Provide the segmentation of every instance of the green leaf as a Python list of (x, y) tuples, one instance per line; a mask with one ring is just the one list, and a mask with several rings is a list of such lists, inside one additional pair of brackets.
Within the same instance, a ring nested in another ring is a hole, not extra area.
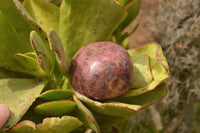
[(38, 113), (34, 111), (34, 108), (39, 104), (43, 103), (43, 101), (41, 101), (37, 99), (36, 99), (34, 103), (32, 104), (28, 110), (23, 116), (20, 120), (19, 122), (21, 122), (25, 120), (29, 120), (37, 124), (40, 123), (42, 123), (43, 119), (47, 117), (41, 114), (38, 114)]
[(63, 0), (43, 0), (46, 1), (58, 6), (59, 7), (62, 1)]
[(77, 50), (86, 45), (92, 42), (103, 41), (108, 40), (112, 33), (117, 27), (119, 25), (126, 15), (126, 12), (116, 1), (110, 0), (63, 0), (60, 10), (59, 29), (61, 41), (63, 42), (64, 48), (67, 55), (67, 59), (68, 63), (70, 63), (74, 54), (78, 51)]
[(131, 3), (129, 2), (133, 0), (117, 0), (119, 4), (123, 6), (124, 7), (129, 3)]
[(26, 73), (21, 73), (8, 70), (1, 67), (0, 68), (0, 79), (15, 78), (33, 78), (33, 76), (25, 74)]
[(116, 124), (122, 123), (122, 122), (130, 117), (136, 112), (145, 107), (156, 102), (161, 99), (167, 95), (167, 89), (166, 89), (164, 84), (161, 84), (153, 90), (137, 96), (128, 97), (118, 98), (113, 99), (109, 101), (104, 101), (100, 102), (92, 100), (76, 92), (75, 93), (78, 98), (85, 104), (92, 113), (100, 126), (110, 126)]
[(118, 0), (119, 4), (123, 6), (125, 8), (128, 13), (128, 15), (127, 16), (117, 28), (114, 32), (112, 37), (111, 40), (127, 49), (127, 45), (126, 40), (131, 34), (135, 32), (138, 27), (139, 24), (138, 24), (133, 28), (132, 28), (130, 32), (126, 32), (125, 30), (132, 22), (136, 17), (138, 15), (141, 3), (141, 0)]
[(100, 113), (112, 116), (120, 117), (124, 117), (132, 115), (132, 114), (141, 108), (141, 106), (137, 105), (131, 105), (124, 103), (117, 102), (115, 101), (111, 101), (102, 103), (94, 100), (92, 100), (84, 96), (77, 92), (75, 92), (76, 96), (82, 101), (83, 101), (84, 104), (88, 106), (87, 107), (92, 111), (95, 111)]
[(0, 42), (1, 47), (0, 52), (0, 67), (2, 67), (8, 70), (19, 72), (26, 73), (26, 70), (24, 70), (23, 66), (19, 63), (15, 57), (16, 52), (17, 53), (21, 53), (23, 54), (29, 52), (33, 52), (33, 50), (30, 43), (30, 32), (33, 30), (37, 31), (45, 43), (46, 48), (48, 44), (47, 40), (45, 40), (46, 36), (36, 24), (32, 21), (26, 17), (21, 14), (21, 13), (14, 4), (12, 0), (10, 0), (2, 1), (4, 0), (0, 1), (0, 35), (1, 33), (0, 40), (1, 44)]
[(9, 133), (69, 133), (78, 128), (81, 126), (82, 126), (82, 122), (78, 119), (74, 117), (68, 116), (64, 116), (60, 118), (56, 117), (48, 118), (45, 118), (43, 121), (43, 123), (37, 125), (34, 123), (30, 121), (26, 120), (21, 122), (15, 126), (11, 128), (8, 132)]
[(35, 123), (34, 123), (31, 121), (25, 120), (27, 121), (24, 121), (16, 125), (9, 130), (8, 133), (39, 133), (35, 130), (37, 130), (36, 127)]
[[(120, 45), (127, 50), (129, 49), (129, 41), (127, 37), (122, 41), (122, 43)], [(114, 41), (114, 42), (118, 44), (117, 40), (116, 42), (117, 39)]]
[(108, 115), (96, 112), (91, 112), (95, 115), (94, 116), (98, 123), (100, 127), (106, 127), (111, 126), (122, 123), (123, 122), (131, 116), (120, 117)]
[(24, 16), (31, 21), (35, 23), (37, 23), (28, 12), (23, 6), (19, 0), (13, 0), (14, 3), (17, 8), (21, 13), (22, 15), (23, 13), (23, 17)]
[(98, 124), (95, 119), (93, 115), (90, 111), (90, 110), (87, 109), (76, 96), (73, 96), (73, 98), (75, 102), (77, 105), (77, 107), (75, 111), (74, 110), (74, 115), (78, 117), (83, 123), (83, 124), (89, 128), (90, 128), (96, 132), (96, 133), (100, 133), (100, 130)]
[(119, 26), (116, 31), (117, 32), (118, 32), (122, 33), (127, 26), (131, 24), (131, 23), (136, 17), (138, 15), (141, 3), (141, 0), (119, 0), (120, 5), (124, 6), (126, 10), (128, 13), (127, 17), (124, 19), (124, 20)]
[(16, 124), (21, 118), (28, 109), (39, 95), (41, 92), (44, 86), (44, 83), (38, 80), (34, 79), (1, 79), (0, 82), (0, 103), (4, 104), (8, 106), (11, 112), (10, 118), (4, 127), (7, 128), (9, 128)]
[(39, 65), (36, 59), (31, 57), (24, 54), (18, 53), (16, 53), (15, 56), (16, 59), (21, 66), (23, 69), (24, 67), (24, 72), (30, 74), (37, 76), (40, 76), (45, 75), (45, 74)]
[(64, 116), (60, 118), (52, 117), (54, 118), (48, 118), (44, 119), (42, 124), (40, 124), (37, 126), (39, 133), (69, 133), (81, 126), (82, 126), (82, 122), (78, 119), (74, 117), (68, 116)]
[[(131, 57), (133, 57), (139, 55), (148, 55), (150, 59), (150, 65), (151, 71), (153, 78), (153, 79), (150, 83), (143, 87), (138, 88), (134, 88), (130, 90), (122, 96), (125, 97), (140, 95), (141, 94), (152, 90), (157, 86), (169, 78), (169, 70), (167, 62), (165, 57), (164, 56), (160, 45), (154, 42), (143, 45), (139, 48), (128, 50), (129, 53)], [(145, 72), (140, 72), (143, 73)], [(147, 75), (142, 75), (145, 76)]]
[(62, 100), (58, 101), (54, 101), (41, 104), (37, 106), (36, 106), (34, 110), (38, 113), (46, 116), (60, 116), (68, 114), (73, 111), (76, 105), (73, 101), (69, 100)]
[(69, 73), (69, 70), (66, 57), (64, 49), (61, 41), (59, 37), (55, 31), (55, 30), (51, 28), (48, 33), (48, 37), (51, 49), (52, 50), (56, 52), (57, 58), (58, 63), (62, 72), (66, 75), (70, 74)]
[(51, 57), (51, 54), (45, 46), (45, 45), (40, 37), (36, 31), (32, 31), (30, 34), (30, 36), (31, 44), (37, 56), (37, 59), (40, 66), (43, 70), (44, 71), (47, 73), (50, 73), (52, 71), (54, 63), (54, 59), (52, 55)]
[(154, 89), (145, 93), (135, 96), (127, 97), (121, 97), (115, 100), (119, 102), (135, 105), (139, 105), (143, 107), (141, 108), (143, 108), (149, 105), (154, 103), (163, 98), (167, 95), (168, 91), (167, 88), (166, 88), (164, 83), (163, 83), (159, 85)]
[(71, 90), (67, 89), (53, 89), (55, 90), (50, 90), (46, 91), (39, 96), (38, 98), (42, 99), (46, 101), (50, 101), (63, 100), (70, 99), (72, 97), (73, 93)]
[(28, 53), (24, 53), (24, 55), (31, 57), (35, 59), (37, 58), (36, 53), (34, 52), (26, 52)]
[(151, 73), (150, 62), (149, 56), (148, 55), (144, 55), (140, 54), (142, 55), (131, 56), (134, 68), (134, 79), (132, 84), (132, 88), (138, 88), (143, 87), (149, 83), (153, 80), (153, 77)]
[(54, 28), (57, 33), (59, 33), (58, 27), (59, 21), (59, 8), (52, 4), (39, 0), (25, 0), (24, 2), (24, 6), (26, 9), (34, 19), (41, 28), (47, 33), (50, 28)]

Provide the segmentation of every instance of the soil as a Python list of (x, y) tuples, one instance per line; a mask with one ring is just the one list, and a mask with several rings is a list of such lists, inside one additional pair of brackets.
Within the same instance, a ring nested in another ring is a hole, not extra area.
[(141, 8), (139, 13), (137, 17), (134, 21), (128, 28), (127, 30), (129, 31), (131, 29), (137, 24), (139, 24), (139, 26), (137, 30), (129, 37), (130, 48), (134, 48), (146, 43), (153, 41), (154, 41), (154, 37), (156, 32), (155, 24), (157, 17), (158, 4), (158, 0), (141, 0)]

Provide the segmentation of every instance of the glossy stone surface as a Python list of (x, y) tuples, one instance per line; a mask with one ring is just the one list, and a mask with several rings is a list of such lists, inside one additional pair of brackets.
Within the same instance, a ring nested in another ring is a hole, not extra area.
[(72, 62), (70, 68), (70, 72), (72, 79), (72, 84), (75, 89), (80, 93), (90, 98), (95, 99), (104, 99), (113, 98), (121, 95), (128, 91), (130, 89), (132, 81), (133, 81), (133, 68), (131, 60), (129, 55), (127, 51), (123, 48), (117, 44), (110, 42), (96, 42), (98, 43), (93, 43), (86, 46), (80, 49), (75, 55), (72, 60)]

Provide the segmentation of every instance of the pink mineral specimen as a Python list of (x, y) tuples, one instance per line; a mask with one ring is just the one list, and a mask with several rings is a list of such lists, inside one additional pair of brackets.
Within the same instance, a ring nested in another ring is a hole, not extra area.
[(70, 68), (70, 72), (72, 80), (72, 84), (74, 88), (75, 89), (80, 93), (90, 98), (99, 100), (112, 98), (120, 96), (129, 90), (131, 86), (133, 79), (133, 68), (131, 59), (127, 51), (122, 47), (117, 44), (110, 42), (98, 42), (96, 43), (92, 43), (80, 49), (75, 55), (72, 60)]

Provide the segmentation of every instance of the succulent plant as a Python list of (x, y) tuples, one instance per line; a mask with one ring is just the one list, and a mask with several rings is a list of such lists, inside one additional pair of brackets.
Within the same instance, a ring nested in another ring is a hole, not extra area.
[[(11, 133), (24, 132), (42, 133), (51, 132), (57, 133), (68, 132), (78, 132), (78, 130), (84, 130), (88, 128), (98, 133), (101, 127), (107, 126), (122, 122), (141, 109), (161, 99), (168, 93), (163, 82), (169, 77), (169, 71), (167, 62), (162, 52), (160, 45), (154, 42), (144, 45), (139, 48), (126, 50), (123, 49), (124, 53), (121, 57), (126, 56), (130, 67), (127, 74), (129, 74), (128, 82), (132, 80), (133, 74), (133, 80), (126, 91), (110, 97), (104, 97), (102, 101), (97, 98), (86, 95), (75, 90), (77, 88), (73, 82), (73, 76), (72, 72), (75, 73), (79, 70), (71, 70), (70, 76), (69, 64), (73, 63), (77, 56), (76, 52), (81, 48), (85, 52), (84, 47), (91, 43), (106, 44), (113, 47), (122, 47), (112, 43), (116, 43), (127, 49), (127, 38), (129, 34), (123, 31), (132, 21), (137, 15), (140, 5), (140, 0), (86, 0), (82, 1), (78, 0), (63, 0), (59, 8), (55, 5), (39, 0), (25, 0), (23, 5), (17, 0), (11, 0), (0, 1), (0, 92), (0, 104), (4, 104), (10, 108), (10, 117), (0, 132), (6, 131)], [(95, 52), (102, 52), (98, 48)], [(119, 68), (121, 72), (125, 69)], [(105, 76), (101, 80), (109, 77)], [(114, 67), (113, 64), (108, 67)], [(126, 62), (125, 58), (122, 62)]]

